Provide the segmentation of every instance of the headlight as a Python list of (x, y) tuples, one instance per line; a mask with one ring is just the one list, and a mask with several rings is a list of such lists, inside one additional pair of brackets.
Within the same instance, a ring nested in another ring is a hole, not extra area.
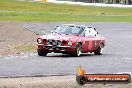
[(42, 43), (42, 39), (37, 39), (37, 41), (39, 44)]
[(69, 40), (68, 45), (72, 45), (72, 42), (70, 41)]

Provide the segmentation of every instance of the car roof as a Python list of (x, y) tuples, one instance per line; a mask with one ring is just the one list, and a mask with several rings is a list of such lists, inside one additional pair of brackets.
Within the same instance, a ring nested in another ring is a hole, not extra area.
[(62, 26), (76, 26), (83, 27), (87, 27), (85, 25), (81, 25), (71, 24), (62, 24)]
[(60, 25), (56, 25), (59, 26), (75, 26), (87, 28), (94, 28), (94, 27), (83, 25), (71, 24), (62, 24)]

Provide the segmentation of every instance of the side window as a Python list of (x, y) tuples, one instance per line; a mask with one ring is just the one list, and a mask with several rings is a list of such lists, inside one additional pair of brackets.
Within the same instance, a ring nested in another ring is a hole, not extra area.
[(97, 36), (97, 33), (94, 28), (91, 30), (91, 36)]
[(95, 28), (86, 28), (85, 31), (85, 36), (97, 36), (99, 34), (93, 29)]
[(91, 28), (85, 28), (85, 36), (90, 36), (91, 34)]

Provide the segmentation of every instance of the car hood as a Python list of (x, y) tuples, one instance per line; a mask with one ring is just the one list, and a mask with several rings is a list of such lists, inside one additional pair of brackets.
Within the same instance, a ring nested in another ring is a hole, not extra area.
[(76, 35), (71, 35), (59, 34), (47, 34), (49, 35), (44, 35), (39, 38), (45, 39), (49, 39), (60, 40), (62, 40), (60, 41), (65, 40), (69, 41), (76, 40), (78, 39), (78, 36)]

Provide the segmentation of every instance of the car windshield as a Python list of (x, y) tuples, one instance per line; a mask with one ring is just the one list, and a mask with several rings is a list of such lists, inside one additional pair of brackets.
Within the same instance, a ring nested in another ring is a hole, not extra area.
[(83, 27), (75, 26), (57, 26), (54, 31), (54, 33), (65, 34), (69, 34), (80, 35), (84, 30), (84, 28)]

